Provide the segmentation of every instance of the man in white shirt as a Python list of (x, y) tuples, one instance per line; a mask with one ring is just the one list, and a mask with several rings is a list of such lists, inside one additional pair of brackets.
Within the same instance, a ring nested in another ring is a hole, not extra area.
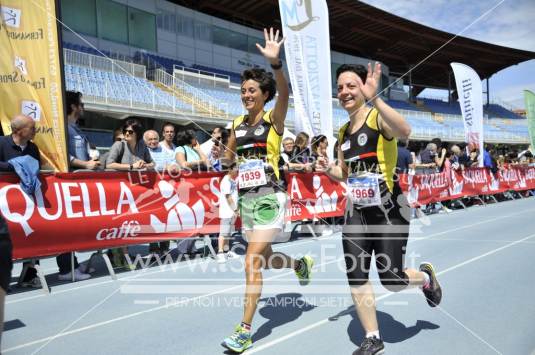
[(211, 138), (202, 144), (201, 145), (201, 149), (208, 159), (211, 165), (215, 170), (220, 171), (221, 169), (219, 162), (219, 160), (224, 154), (225, 146), (227, 142), (229, 134), (227, 130), (222, 126), (218, 126), (212, 131)]
[(159, 138), (158, 133), (154, 130), (147, 130), (143, 136), (144, 141), (155, 164), (155, 170), (159, 171), (163, 171), (176, 170), (176, 160), (174, 154), (170, 154), (163, 149), (163, 144), (159, 142)]
[(232, 233), (235, 221), (238, 215), (238, 190), (237, 186), (238, 168), (237, 163), (232, 163), (227, 174), (222, 178), (220, 185), (219, 205), (220, 231), (218, 242), (218, 253), (215, 259), (220, 263), (224, 262), (228, 258), (238, 257), (233, 251), (228, 251), (225, 256), (225, 249), (228, 249), (228, 241)]
[(225, 128), (221, 126), (217, 126), (212, 131), (210, 139), (209, 139), (202, 144), (201, 143), (201, 148), (203, 152), (208, 157), (213, 147), (216, 140), (221, 140), (222, 133), (225, 129)]
[(175, 127), (172, 123), (165, 123), (162, 128), (162, 135), (163, 139), (160, 143), (160, 146), (165, 153), (168, 154), (174, 158), (175, 157), (175, 153), (176, 145), (174, 144), (175, 134), (176, 136)]

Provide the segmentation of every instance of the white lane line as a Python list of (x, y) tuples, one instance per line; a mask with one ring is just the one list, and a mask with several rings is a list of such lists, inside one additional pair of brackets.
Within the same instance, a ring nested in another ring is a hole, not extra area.
[(410, 303), (407, 301), (385, 301), (383, 304), (383, 305), (388, 306), (406, 306)]
[[(7, 353), (13, 351), (52, 340), (69, 335), (78, 333), (116, 322), (128, 319), (141, 315), (153, 312), (167, 308), (172, 308), (179, 305), (188, 303), (196, 300), (210, 297), (219, 294), (228, 292), (235, 289), (244, 288), (244, 283), (207, 294), (189, 298), (180, 301), (172, 304), (171, 306), (166, 304), (164, 305), (137, 312), (114, 318), (83, 327), (63, 332), (56, 335), (43, 338), (26, 343), (21, 344), (7, 349), (2, 349), (3, 353)], [(263, 279), (266, 281), (276, 279), (294, 273), (294, 270)], [(321, 266), (339, 262), (344, 259), (343, 257), (327, 262), (318, 264), (313, 268), (316, 269)]]
[(136, 300), (135, 299), (134, 304), (141, 305), (156, 305), (160, 304), (160, 301), (158, 300)]
[(500, 220), (518, 216), (524, 213), (535, 211), (535, 209), (530, 209), (523, 211), (517, 212), (513, 214), (506, 215), (489, 219), (458, 227), (444, 231), (436, 233), (431, 234), (425, 237), (420, 237), (422, 238), (417, 237), (413, 239), (409, 236), (409, 244), (412, 240), (415, 242), (419, 240), (425, 240), (437, 236), (457, 231), (492, 222), (498, 221)]
[[(130, 279), (135, 278), (141, 272), (146, 276), (162, 272), (171, 271), (192, 267), (205, 263), (216, 262), (213, 260), (208, 258), (208, 259), (189, 261), (184, 265), (179, 265), (175, 266), (176, 263), (172, 265), (155, 266), (145, 269), (139, 270), (132, 275), (128, 275), (118, 278), (118, 281), (130, 281)], [(87, 288), (113, 283), (113, 280), (108, 280), (106, 281), (96, 282), (74, 287), (70, 287), (66, 289), (54, 291), (51, 294), (47, 295), (40, 293), (37, 295), (26, 297), (17, 298), (9, 301), (9, 295), (7, 298), (5, 303), (6, 305), (19, 303), (44, 297), (52, 297), (55, 295), (81, 290)], [(281, 245), (276, 244), (272, 247), (275, 251), (286, 248), (305, 244), (314, 243), (320, 240), (327, 240), (333, 236), (329, 236), (327, 237), (321, 237), (314, 240), (297, 241)], [(39, 289), (33, 292), (40, 292)], [(150, 271), (144, 271), (146, 270), (152, 270)]]
[[(281, 337), (277, 339), (266, 343), (256, 347), (251, 350), (247, 351), (246, 354), (251, 354), (256, 353), (271, 347), (284, 341), (309, 331), (325, 324), (329, 323), (329, 317), (320, 321), (311, 324), (305, 327)], [(494, 254), (500, 251), (523, 242), (534, 237), (535, 237), (535, 233), (524, 238), (495, 249), (488, 252), (455, 265), (442, 271), (437, 273), (437, 275), (442, 275), (449, 272), (490, 255)], [(375, 299), (378, 301), (384, 299), (390, 296), (395, 295), (395, 293), (390, 293), (379, 297)]]

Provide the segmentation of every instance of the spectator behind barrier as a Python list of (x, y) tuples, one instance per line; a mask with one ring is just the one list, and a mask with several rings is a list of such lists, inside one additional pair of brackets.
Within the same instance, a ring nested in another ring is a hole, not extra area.
[(163, 139), (160, 143), (160, 145), (164, 151), (165, 151), (174, 158), (175, 156), (175, 151), (176, 147), (175, 143), (176, 131), (175, 125), (169, 122), (166, 122), (162, 127), (162, 135)]
[(296, 137), (293, 150), (287, 167), (291, 170), (311, 172), (313, 169), (312, 163), (310, 161), (310, 151), (308, 147), (309, 143), (309, 136), (304, 132), (300, 132)]
[(435, 143), (428, 143), (426, 147), (419, 155), (419, 163), (417, 163), (415, 168), (416, 170), (416, 174), (431, 174), (436, 172), (438, 170), (436, 169), (437, 165), (435, 159), (437, 156), (437, 147)]
[(196, 138), (194, 130), (189, 129), (188, 130), (179, 132), (177, 136), (177, 142), (178, 146), (175, 151), (177, 161), (180, 168), (196, 169), (197, 168), (208, 168), (210, 165), (207, 156), (203, 152)]
[(328, 142), (327, 137), (323, 135), (320, 135), (313, 137), (311, 147), (312, 152), (311, 156), (313, 160), (313, 167), (315, 171), (326, 171), (329, 162), (327, 154)]
[(471, 167), (477, 167), (479, 163), (478, 160), (479, 154), (479, 150), (476, 144), (470, 142), (467, 146), (469, 162), (468, 161), (468, 166)]
[(81, 169), (96, 170), (100, 168), (100, 161), (92, 159), (90, 155), (90, 145), (87, 136), (83, 133), (78, 125), (78, 120), (83, 116), (84, 110), (84, 104), (82, 101), (82, 94), (79, 92), (66, 91), (66, 101), (68, 125), (68, 143), (69, 165), (71, 169)]
[(122, 171), (127, 171), (143, 169), (154, 169), (154, 163), (149, 151), (143, 140), (143, 128), (140, 122), (135, 119), (129, 119), (124, 124), (123, 129), (124, 141), (115, 142), (112, 146), (106, 161), (106, 168)]
[(161, 146), (159, 142), (159, 137), (158, 133), (154, 130), (148, 130), (144, 133), (143, 138), (144, 142), (148, 149), (153, 161), (155, 165), (155, 169), (159, 171), (163, 171), (168, 170), (175, 172), (177, 170), (177, 166), (176, 161), (173, 156), (167, 153)]
[(450, 149), (450, 156), (451, 168), (455, 170), (464, 169), (465, 165), (462, 162), (463, 153), (461, 149), (458, 145), (452, 145)]
[(212, 167), (217, 171), (222, 171), (221, 167), (220, 160), (224, 155), (225, 148), (228, 142), (229, 133), (228, 130), (221, 126), (218, 126), (212, 131), (211, 138), (202, 144), (201, 147), (202, 152), (206, 155), (211, 167)]
[(286, 167), (289, 162), (290, 162), (290, 158), (291, 158), (294, 147), (294, 139), (290, 137), (287, 137), (282, 140), (282, 147), (283, 149), (281, 155), (282, 159)]
[(407, 174), (410, 169), (415, 169), (415, 164), (413, 160), (411, 152), (407, 148), (409, 143), (408, 139), (398, 139), (397, 143), (398, 151), (397, 161), (396, 168), (397, 172), (400, 173)]
[[(31, 141), (35, 135), (35, 122), (30, 117), (22, 115), (17, 115), (10, 122), (12, 134), (8, 136), (4, 136), (0, 137), (0, 172), (14, 172), (14, 167), (8, 161), (14, 158), (25, 156), (30, 156), (37, 160), (40, 166), (40, 153), (38, 147)], [(19, 280), (19, 286), (26, 287), (41, 288), (41, 283), (37, 275), (37, 270), (33, 267), (33, 263), (25, 262), (23, 265), (23, 271)], [(7, 234), (7, 224), (6, 226), (5, 234)]]
[[(122, 128), (118, 128), (114, 130), (113, 135), (113, 142), (119, 142), (123, 140), (124, 138), (124, 136), (122, 132)], [(99, 158), (101, 165), (102, 168), (106, 169), (106, 162), (107, 158), (109, 155), (109, 151), (106, 152), (100, 155), (100, 158)]]
[(208, 158), (216, 141), (222, 142), (222, 136), (226, 134), (228, 139), (228, 132), (225, 128), (221, 126), (216, 126), (213, 130), (211, 134), (210, 139), (201, 144), (201, 149)]

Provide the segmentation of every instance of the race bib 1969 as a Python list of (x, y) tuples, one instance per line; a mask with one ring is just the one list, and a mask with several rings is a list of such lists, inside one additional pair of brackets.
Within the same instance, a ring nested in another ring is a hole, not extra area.
[(352, 176), (348, 177), (347, 184), (348, 188), (353, 204), (361, 206), (376, 206), (381, 204), (381, 197), (379, 183), (379, 178), (382, 176), (378, 174), (367, 174), (359, 176)]

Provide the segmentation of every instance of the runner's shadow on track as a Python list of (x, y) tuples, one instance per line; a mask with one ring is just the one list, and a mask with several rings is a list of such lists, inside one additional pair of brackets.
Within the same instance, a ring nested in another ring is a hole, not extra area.
[[(396, 320), (388, 313), (377, 311), (377, 319), (381, 336), (384, 342), (389, 343), (396, 343), (404, 341), (415, 336), (422, 330), (437, 330), (440, 326), (431, 322), (417, 319), (416, 324), (408, 327), (402, 323)], [(353, 306), (352, 306), (338, 314), (329, 318), (330, 321), (336, 321), (342, 316), (350, 315), (352, 319), (347, 329), (348, 335), (351, 341), (357, 346), (359, 346), (365, 336), (365, 333), (356, 314), (356, 312)]]
[(271, 297), (263, 298), (259, 301), (265, 303), (259, 310), (259, 314), (269, 320), (261, 325), (253, 335), (252, 340), (256, 342), (270, 335), (275, 328), (296, 320), (304, 313), (312, 310), (317, 307), (306, 302), (301, 293), (284, 293)]

